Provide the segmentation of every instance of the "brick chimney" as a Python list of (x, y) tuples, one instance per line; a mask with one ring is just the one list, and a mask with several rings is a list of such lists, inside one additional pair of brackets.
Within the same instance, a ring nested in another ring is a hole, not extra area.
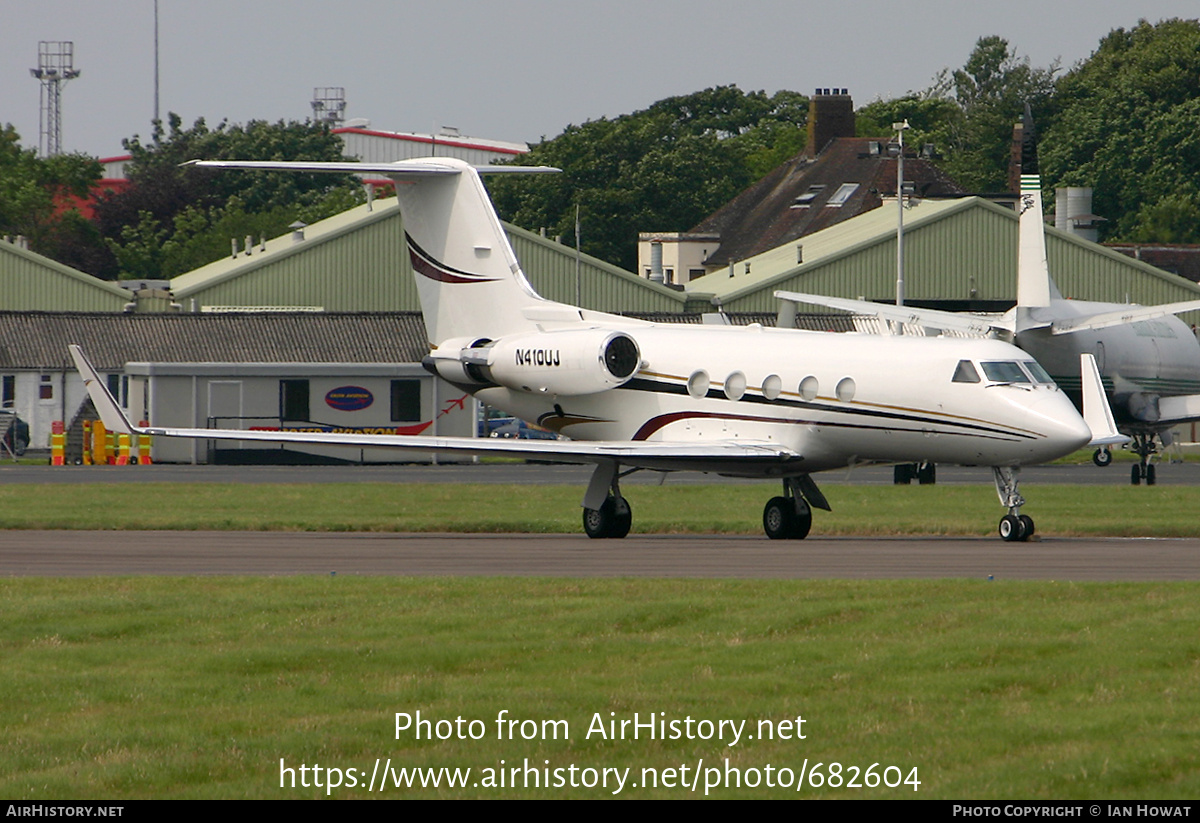
[(807, 128), (807, 141), (805, 153), (810, 158), (814, 157), (834, 138), (855, 136), (855, 118), (852, 100), (847, 89), (839, 89), (817, 88), (810, 100)]

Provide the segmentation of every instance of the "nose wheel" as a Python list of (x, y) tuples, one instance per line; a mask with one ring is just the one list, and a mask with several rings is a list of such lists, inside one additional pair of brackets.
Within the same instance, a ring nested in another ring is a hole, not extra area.
[(1020, 514), (1020, 508), (1026, 502), (1019, 492), (1019, 469), (1015, 467), (993, 467), (995, 485), (1002, 505), (1008, 507), (1009, 513), (1000, 520), (998, 531), (1001, 539), (1007, 542), (1027, 541), (1035, 534), (1035, 526), (1033, 519), (1027, 515)]

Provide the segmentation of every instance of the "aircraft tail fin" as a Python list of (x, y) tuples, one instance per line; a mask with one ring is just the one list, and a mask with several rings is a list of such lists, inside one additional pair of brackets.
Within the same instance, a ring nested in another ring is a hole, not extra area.
[(1037, 153), (1037, 138), (1030, 108), (1026, 102), (1022, 122), (1021, 168), (1019, 211), (1019, 236), (1017, 309), (1046, 307), (1050, 305), (1052, 286), (1048, 269), (1045, 242), (1041, 181)]
[(447, 339), (467, 336), (492, 338), (535, 329), (525, 313), (556, 304), (537, 295), (525, 276), (481, 180), (480, 173), (533, 173), (558, 171), (547, 167), (498, 166), (476, 167), (455, 158), (428, 158), (391, 163), (313, 162), (193, 161), (193, 165), (213, 168), (373, 174), (387, 176), (395, 182), (409, 252), (430, 344), (439, 345)]

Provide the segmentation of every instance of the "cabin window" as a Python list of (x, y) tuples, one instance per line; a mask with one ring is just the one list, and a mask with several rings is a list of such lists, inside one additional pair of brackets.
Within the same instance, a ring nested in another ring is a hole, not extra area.
[(421, 420), (421, 381), (417, 379), (391, 380), (391, 422), (412, 422)]
[(694, 398), (698, 399), (706, 396), (709, 390), (710, 384), (710, 378), (707, 372), (703, 370), (698, 370), (689, 377), (687, 384), (687, 390), (689, 395)]
[(1030, 379), (1015, 361), (993, 361), (981, 363), (982, 367), (986, 376), (989, 381), (1003, 383), (1031, 383)]
[(736, 401), (741, 399), (745, 392), (747, 385), (747, 380), (744, 374), (739, 371), (735, 371), (727, 377), (724, 383), (724, 393), (728, 399)]
[(280, 421), (310, 421), (309, 391), (309, 381), (304, 379), (280, 380)]
[(817, 397), (819, 390), (819, 383), (815, 376), (809, 375), (802, 380), (798, 386), (798, 392), (802, 400), (807, 401), (812, 401)]
[(768, 400), (773, 401), (778, 399), (782, 392), (782, 380), (778, 375), (770, 374), (764, 380), (762, 386), (762, 394)]
[(981, 382), (978, 372), (972, 362), (968, 360), (960, 360), (953, 375), (952, 382), (963, 383), (977, 383)]

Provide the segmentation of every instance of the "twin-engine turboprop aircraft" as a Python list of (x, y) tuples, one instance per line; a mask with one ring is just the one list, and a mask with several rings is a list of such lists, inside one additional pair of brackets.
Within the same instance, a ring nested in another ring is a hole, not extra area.
[(583, 526), (589, 537), (625, 537), (633, 518), (618, 481), (631, 472), (692, 470), (781, 480), (783, 493), (766, 502), (763, 525), (770, 538), (804, 538), (812, 524), (812, 508), (831, 508), (810, 475), (819, 471), (867, 463), (926, 461), (992, 466), (1006, 514), (999, 525), (1005, 540), (1027, 539), (1035, 529), (1018, 491), (1017, 474), (1021, 465), (1046, 462), (1114, 432), (1097, 378), (1089, 395), (1090, 426), (1027, 353), (999, 340), (896, 338), (764, 328), (649, 323), (549, 301), (537, 296), (524, 275), (478, 175), (530, 170), (518, 167), (474, 167), (451, 158), (382, 163), (199, 162), (204, 167), (383, 174), (395, 181), (430, 345), (424, 367), (490, 405), (573, 438), (561, 441), (543, 441), (132, 427), (78, 347), (71, 349), (94, 403), (109, 430), (195, 438), (308, 443), (531, 457), (539, 460), (596, 465), (583, 500)]
[[(982, 336), (991, 336), (1012, 341), (1048, 370), (1052, 377), (1078, 399), (1079, 387), (1074, 369), (1083, 353), (1092, 353), (1096, 361), (1119, 429), (1140, 459), (1131, 469), (1131, 483), (1156, 483), (1155, 465), (1149, 459), (1157, 452), (1156, 440), (1168, 440), (1170, 430), (1181, 423), (1200, 421), (1200, 343), (1191, 329), (1175, 314), (1200, 310), (1200, 300), (1150, 306), (1065, 300), (1049, 275), (1046, 252), (1040, 176), (1037, 172), (1036, 136), (1026, 108), (1022, 161), (1021, 192), (1016, 306), (1002, 316), (984, 316), (780, 291), (774, 294), (786, 302), (815, 304), (877, 317), (897, 323)], [(1099, 443), (1092, 460), (1099, 466), (1111, 464), (1110, 443)]]

